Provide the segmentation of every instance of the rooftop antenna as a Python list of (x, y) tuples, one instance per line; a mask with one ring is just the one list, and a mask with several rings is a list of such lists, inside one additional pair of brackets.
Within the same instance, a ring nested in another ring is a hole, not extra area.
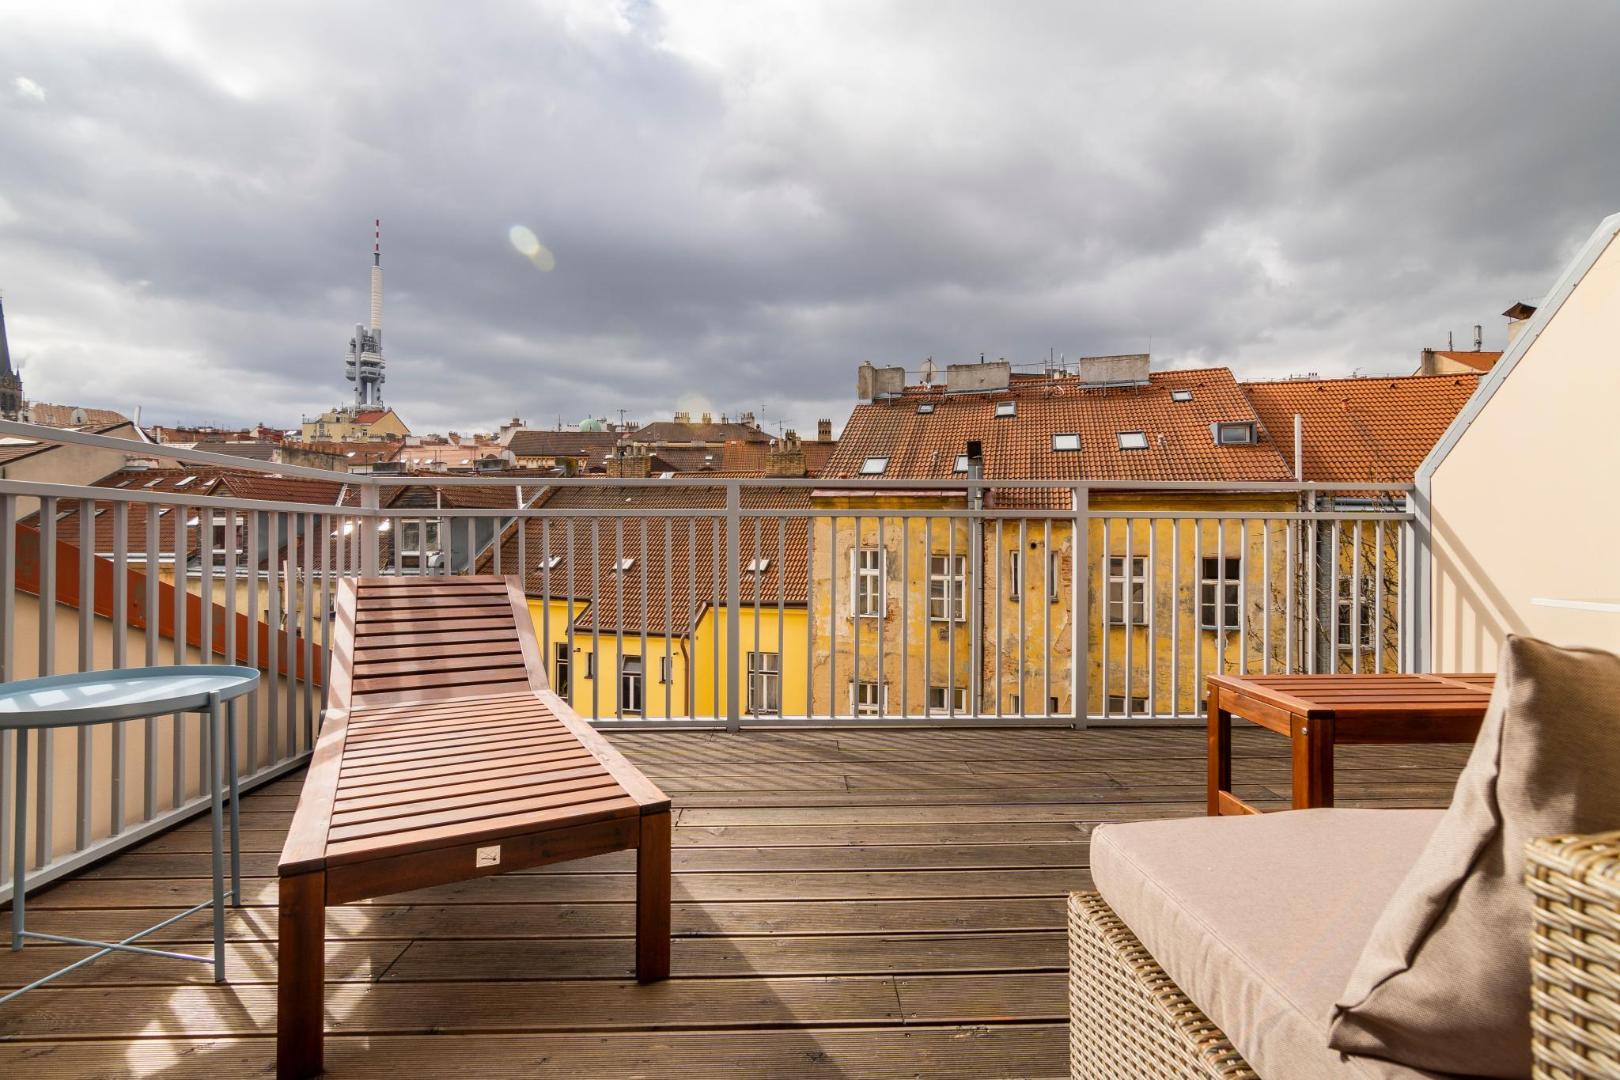
[(1448, 351), (1454, 351), (1453, 331), (1448, 331)]
[(382, 309), (382, 272), (380, 262), (380, 219), (374, 219), (374, 240), (373, 265), (371, 273), (371, 299), (370, 314), (371, 326), (380, 341)]
[(937, 373), (937, 368), (931, 356), (923, 362), (920, 371), (920, 375), (925, 386), (932, 386)]
[(1474, 324), (1474, 351), (1478, 352), (1482, 350), (1482, 324)]

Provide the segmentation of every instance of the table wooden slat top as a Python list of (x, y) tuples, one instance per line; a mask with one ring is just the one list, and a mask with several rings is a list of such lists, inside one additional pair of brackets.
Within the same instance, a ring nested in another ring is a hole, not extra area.
[(1333, 802), (1333, 747), (1339, 743), (1470, 742), (1476, 737), (1490, 701), (1495, 676), (1489, 673), (1437, 674), (1390, 674), (1208, 675), (1208, 811), (1211, 815), (1255, 812), (1231, 793), (1230, 723), (1237, 716), (1289, 738), (1293, 744), (1294, 808), (1332, 806)]

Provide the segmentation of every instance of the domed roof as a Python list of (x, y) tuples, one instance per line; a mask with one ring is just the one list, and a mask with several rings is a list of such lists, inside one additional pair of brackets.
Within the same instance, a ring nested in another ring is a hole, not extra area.
[(578, 429), (581, 432), (601, 432), (606, 430), (604, 421), (588, 417), (579, 422)]

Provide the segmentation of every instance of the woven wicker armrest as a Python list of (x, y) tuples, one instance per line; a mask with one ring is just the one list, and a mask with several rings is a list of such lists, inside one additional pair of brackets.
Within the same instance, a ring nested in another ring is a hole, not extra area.
[(1532, 955), (1532, 1021), (1535, 1076), (1540, 1080), (1587, 1080), (1591, 1078), (1620, 1078), (1620, 831), (1586, 836), (1561, 836), (1532, 840), (1527, 846), (1527, 883), (1535, 898)]

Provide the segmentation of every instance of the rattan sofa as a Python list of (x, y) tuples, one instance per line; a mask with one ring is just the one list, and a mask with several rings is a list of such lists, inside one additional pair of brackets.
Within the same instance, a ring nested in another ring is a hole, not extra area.
[[(1620, 831), (1581, 837), (1557, 837), (1533, 841), (1528, 848), (1528, 885), (1535, 897), (1532, 986), (1535, 1074), (1538, 1080), (1620, 1079)], [(1252, 1080), (1258, 1076), (1219, 1027), (1183, 992), (1098, 892), (1079, 892), (1070, 896), (1070, 949), (1071, 1069), (1074, 1080), (1169, 1080), (1173, 1078)]]

